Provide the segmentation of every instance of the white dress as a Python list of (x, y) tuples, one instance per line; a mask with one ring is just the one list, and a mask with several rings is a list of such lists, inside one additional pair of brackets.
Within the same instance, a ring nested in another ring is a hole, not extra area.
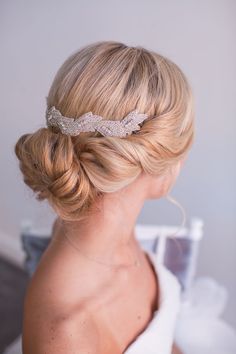
[(236, 354), (236, 331), (226, 323), (219, 317), (224, 308), (225, 302), (225, 296), (224, 289), (220, 286), (211, 278), (203, 278), (196, 281), (195, 285), (189, 293), (188, 299), (183, 299), (179, 282), (175, 276), (164, 266), (158, 261), (155, 253), (151, 251), (146, 251), (153, 263), (156, 274), (158, 274), (160, 289), (160, 304), (159, 309), (155, 312), (153, 317), (146, 328), (126, 350), (124, 354), (171, 354), (172, 343), (175, 342), (184, 354)]
[[(218, 317), (222, 309), (220, 298), (222, 298), (222, 293), (220, 287), (210, 280), (202, 280), (193, 290), (188, 301), (184, 301), (181, 297), (181, 289), (180, 284), (175, 276), (163, 265), (158, 261), (154, 252), (145, 250), (150, 259), (158, 276), (160, 292), (160, 306), (154, 313), (153, 317), (145, 329), (126, 350), (123, 354), (171, 354), (171, 350), (173, 342), (177, 344), (184, 354), (236, 354), (236, 335), (234, 330), (222, 320)], [(22, 354), (21, 345), (21, 335), (3, 354)]]
[(176, 277), (165, 267), (157, 261), (156, 254), (150, 251), (145, 251), (150, 259), (158, 276), (159, 286), (160, 291), (159, 308), (155, 311), (152, 319), (145, 329), (127, 349), (124, 354), (170, 354), (173, 342), (177, 317), (179, 312), (181, 287)]

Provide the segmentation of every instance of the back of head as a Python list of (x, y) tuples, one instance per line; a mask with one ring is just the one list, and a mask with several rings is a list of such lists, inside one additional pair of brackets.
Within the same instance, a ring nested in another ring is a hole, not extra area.
[(140, 130), (126, 137), (103, 136), (98, 132), (83, 132), (76, 136), (63, 135), (56, 127), (44, 127), (20, 137), (15, 146), (15, 152), (20, 162), (20, 168), (24, 177), (24, 181), (36, 194), (38, 200), (46, 199), (61, 218), (70, 221), (82, 219), (88, 214), (91, 206), (96, 199), (104, 194), (116, 191), (132, 182), (142, 172), (159, 176), (164, 173), (187, 154), (192, 144), (194, 135), (194, 102), (191, 88), (184, 74), (178, 66), (164, 56), (139, 46), (133, 47), (114, 41), (103, 41), (87, 45), (71, 55), (63, 64), (57, 73), (47, 97), (47, 107), (55, 106), (63, 116), (76, 118), (88, 112), (102, 116), (104, 120), (120, 120), (133, 110), (148, 114), (148, 119), (143, 122)]

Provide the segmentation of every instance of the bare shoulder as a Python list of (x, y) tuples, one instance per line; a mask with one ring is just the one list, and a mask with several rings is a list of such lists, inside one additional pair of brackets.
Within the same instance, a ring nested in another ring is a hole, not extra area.
[(42, 281), (41, 276), (37, 275), (30, 284), (26, 293), (24, 304), (23, 329), (22, 338), (23, 354), (79, 354), (96, 354), (117, 353), (116, 343), (112, 342), (112, 338), (102, 326), (94, 311), (90, 301), (91, 293), (84, 289), (78, 292), (64, 280), (64, 285), (59, 281), (60, 287), (52, 278), (50, 273), (46, 283), (44, 276)]
[(95, 319), (87, 308), (87, 302), (83, 292), (79, 292), (71, 286), (75, 281), (66, 281), (65, 275), (61, 276), (63, 271), (54, 272), (47, 264), (48, 268), (47, 272), (41, 267), (32, 278), (25, 295), (24, 304), (22, 344), (23, 354), (70, 354), (81, 353), (100, 354), (100, 338), (97, 325)]
[(83, 258), (78, 257), (77, 253), (72, 253), (70, 248), (61, 242), (54, 242), (47, 250), (44, 254), (28, 286), (25, 297), (24, 305), (23, 328), (22, 338), (23, 354), (79, 354), (102, 354), (111, 353), (116, 354), (117, 350), (113, 350), (115, 345), (105, 326), (103, 328), (95, 310), (97, 303), (98, 286), (101, 287), (101, 284), (94, 275), (94, 270), (85, 266)]
[(44, 312), (34, 311), (34, 316), (30, 319), (25, 316), (23, 324), (23, 354), (45, 354), (43, 353), (52, 354), (63, 354), (84, 353), (97, 354), (101, 353), (100, 348), (100, 338), (97, 325), (91, 315), (87, 312), (83, 310), (77, 311), (76, 314), (67, 312), (68, 313), (63, 312), (51, 315), (51, 309), (44, 308)]

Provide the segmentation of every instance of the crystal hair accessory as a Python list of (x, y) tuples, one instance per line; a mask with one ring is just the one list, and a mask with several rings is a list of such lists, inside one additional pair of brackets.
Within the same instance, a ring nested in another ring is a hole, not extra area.
[(77, 118), (64, 117), (54, 106), (47, 109), (46, 114), (47, 126), (55, 126), (59, 128), (63, 134), (74, 136), (78, 135), (82, 132), (93, 132), (98, 131), (104, 136), (109, 136), (124, 137), (128, 135), (132, 134), (133, 131), (140, 130), (139, 124), (149, 117), (147, 114), (140, 113), (136, 110), (132, 111), (126, 117), (121, 120), (104, 120), (101, 116), (93, 114), (92, 112), (88, 112)]

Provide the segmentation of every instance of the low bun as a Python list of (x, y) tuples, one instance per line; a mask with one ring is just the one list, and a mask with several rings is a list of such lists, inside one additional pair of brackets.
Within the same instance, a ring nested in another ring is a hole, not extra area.
[(20, 137), (15, 146), (15, 153), (20, 162), (20, 169), (23, 175), (24, 182), (36, 193), (37, 200), (42, 200), (47, 199), (55, 211), (62, 219), (70, 221), (77, 220), (84, 215), (93, 201), (96, 195), (95, 189), (91, 184), (78, 158), (75, 154), (74, 147), (70, 136), (56, 133), (47, 128), (42, 128), (31, 134), (25, 134)]

